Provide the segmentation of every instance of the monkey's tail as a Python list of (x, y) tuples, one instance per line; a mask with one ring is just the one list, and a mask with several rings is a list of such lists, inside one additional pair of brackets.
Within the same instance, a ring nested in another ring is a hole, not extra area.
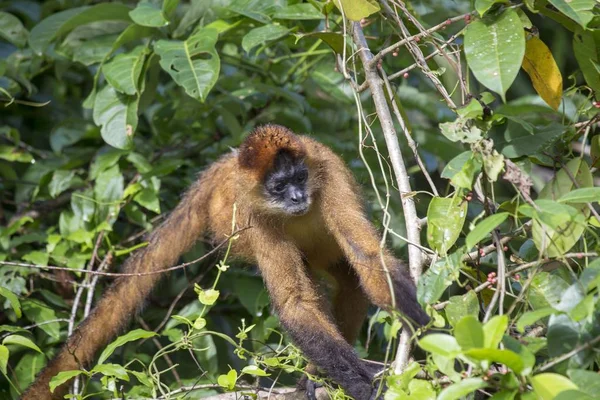
[[(76, 329), (56, 356), (41, 372), (35, 381), (22, 396), (22, 400), (46, 400), (63, 398), (69, 386), (68, 382), (55, 389), (54, 393), (50, 393), (49, 384), (51, 378), (61, 371), (79, 369), (92, 361), (96, 352), (118, 334), (123, 327), (139, 309), (154, 286), (164, 273), (157, 273), (135, 276), (120, 276), (106, 292), (88, 318)], [(123, 273), (144, 273), (160, 271), (174, 265), (182, 253), (186, 252), (206, 229), (207, 217), (206, 193), (200, 189), (201, 182), (197, 182), (187, 193), (184, 198), (168, 218), (150, 235), (147, 247), (130, 257), (124, 265)]]

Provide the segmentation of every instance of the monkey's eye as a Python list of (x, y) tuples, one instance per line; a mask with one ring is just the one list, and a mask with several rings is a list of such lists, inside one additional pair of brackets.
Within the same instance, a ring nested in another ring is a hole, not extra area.
[(298, 183), (302, 183), (306, 181), (307, 177), (307, 175), (306, 173), (302, 173), (297, 175), (296, 180)]
[(275, 185), (274, 190), (279, 193), (283, 191), (284, 190), (286, 185), (283, 183), (277, 183), (279, 184)]

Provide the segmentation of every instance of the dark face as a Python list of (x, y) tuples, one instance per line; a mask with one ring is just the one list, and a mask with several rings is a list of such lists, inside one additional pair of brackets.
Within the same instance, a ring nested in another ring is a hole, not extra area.
[(264, 183), (264, 191), (265, 197), (271, 206), (291, 215), (303, 215), (308, 211), (311, 201), (310, 194), (307, 187), (308, 169), (302, 160), (294, 160), (288, 153), (282, 152), (277, 155), (273, 169), (266, 175)]

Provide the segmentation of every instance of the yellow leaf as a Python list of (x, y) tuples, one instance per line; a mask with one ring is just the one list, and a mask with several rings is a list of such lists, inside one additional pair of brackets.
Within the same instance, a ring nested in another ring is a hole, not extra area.
[(347, 18), (355, 21), (359, 21), (380, 10), (379, 5), (375, 1), (371, 0), (334, 0), (334, 3), (338, 9), (340, 9)]
[(556, 111), (559, 107), (562, 95), (562, 77), (557, 65), (548, 47), (538, 37), (532, 36), (526, 43), (526, 50), (522, 65), (522, 67), (530, 77), (534, 88), (543, 100)]

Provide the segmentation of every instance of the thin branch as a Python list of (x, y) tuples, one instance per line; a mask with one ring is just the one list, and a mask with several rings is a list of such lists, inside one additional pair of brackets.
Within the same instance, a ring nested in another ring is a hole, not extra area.
[(577, 347), (571, 351), (560, 356), (544, 364), (537, 369), (536, 372), (544, 371), (549, 369), (563, 361), (567, 360), (582, 351), (590, 348), (600, 342), (600, 336), (597, 337), (588, 342), (581, 345)]

